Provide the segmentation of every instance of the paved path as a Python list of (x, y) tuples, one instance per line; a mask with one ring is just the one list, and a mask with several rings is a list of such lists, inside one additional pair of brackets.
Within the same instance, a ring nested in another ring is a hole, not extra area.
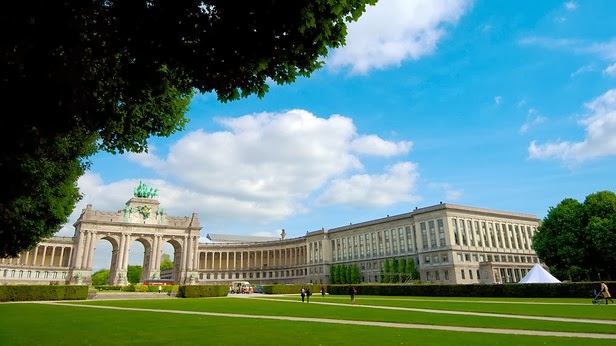
[[(375, 326), (392, 328), (421, 329), (498, 334), (543, 336), (556, 337), (592, 338), (595, 339), (609, 339), (616, 340), (616, 334), (587, 333), (560, 332), (533, 330), (505, 329), (449, 326), (403, 323), (347, 320), (285, 316), (253, 315), (175, 310), (133, 308), (79, 304), (74, 304), (58, 302), (36, 302), (42, 304), (99, 309), (136, 311), (144, 311), (148, 312), (193, 315), (256, 319), (281, 320), (304, 322), (325, 323), (368, 326)], [(456, 311), (451, 311), (420, 309), (359, 305), (353, 305), (354, 308), (376, 308), (381, 309), (386, 308), (404, 310), (420, 311), (431, 313), (452, 313), (464, 315), (472, 315), (493, 316), (513, 318), (522, 318), (547, 319), (543, 317), (539, 318), (536, 316), (522, 316), (498, 314), (471, 313)], [(615, 321), (603, 320), (554, 319), (553, 320), (572, 322), (615, 324)], [(349, 306), (349, 304), (318, 302), (313, 302), (309, 304), (321, 304), (342, 305)], [(261, 298), (253, 296), (241, 298), (272, 300), (272, 298)], [(281, 299), (279, 301), (300, 303), (301, 302)]]

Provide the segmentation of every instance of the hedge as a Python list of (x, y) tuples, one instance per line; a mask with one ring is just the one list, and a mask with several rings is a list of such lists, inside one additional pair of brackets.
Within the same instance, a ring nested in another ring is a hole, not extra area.
[(88, 296), (88, 291), (89, 287), (86, 285), (0, 285), (0, 301), (45, 301), (68, 300), (85, 300)]
[(214, 297), (218, 297), (227, 296), (228, 292), (228, 285), (182, 285), (184, 286), (179, 286), (178, 297), (189, 298)]

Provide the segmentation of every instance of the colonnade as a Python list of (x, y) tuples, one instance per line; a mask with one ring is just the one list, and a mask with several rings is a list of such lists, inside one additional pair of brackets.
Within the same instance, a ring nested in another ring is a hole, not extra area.
[(299, 246), (279, 249), (237, 250), (230, 249), (226, 250), (211, 250), (199, 251), (198, 262), (198, 270), (238, 270), (261, 269), (281, 267), (288, 267), (306, 265), (306, 245)]

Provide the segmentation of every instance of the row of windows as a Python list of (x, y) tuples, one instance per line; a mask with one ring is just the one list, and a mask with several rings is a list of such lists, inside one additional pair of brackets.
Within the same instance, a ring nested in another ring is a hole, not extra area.
[(453, 218), (451, 224), (453, 232), (455, 245), (495, 247), (501, 248), (514, 249), (532, 249), (532, 238), (536, 230), (535, 226), (515, 225), (495, 222), (458, 219)]
[(459, 262), (486, 262), (484, 261), (493, 262), (491, 261), (498, 262), (523, 263), (538, 263), (538, 259), (536, 256), (532, 256), (502, 255), (497, 254), (493, 255), (489, 254), (487, 255), (481, 254), (457, 253), (457, 258)]
[[(34, 271), (14, 270), (10, 270), (6, 269), (2, 271), (2, 277), (8, 277), (15, 278), (13, 277), (24, 278), (22, 277), (29, 278), (33, 277), (36, 278), (50, 278), (54, 279), (58, 278), (58, 272), (56, 271), (51, 272), (47, 271)], [(60, 275), (61, 278), (64, 279), (68, 276), (66, 272), (61, 272)]]
[(332, 258), (335, 261), (358, 259), (369, 257), (373, 257), (406, 253), (410, 253), (417, 250), (416, 233), (414, 227), (412, 233), (410, 226), (409, 226), (374, 232), (331, 240)]
[(262, 278), (264, 279), (269, 278), (290, 277), (303, 276), (307, 275), (307, 269), (299, 269), (297, 270), (275, 271), (263, 272), (223, 273), (205, 273), (207, 274), (200, 273), (198, 278), (208, 280), (212, 279), (216, 280), (220, 278), (221, 279), (251, 279), (255, 278), (257, 279)]

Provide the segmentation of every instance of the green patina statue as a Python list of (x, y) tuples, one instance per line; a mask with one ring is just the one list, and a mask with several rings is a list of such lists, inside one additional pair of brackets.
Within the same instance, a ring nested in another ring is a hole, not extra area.
[(148, 198), (152, 199), (158, 197), (158, 189), (155, 189), (140, 181), (138, 186), (134, 188), (134, 197), (143, 198)]

